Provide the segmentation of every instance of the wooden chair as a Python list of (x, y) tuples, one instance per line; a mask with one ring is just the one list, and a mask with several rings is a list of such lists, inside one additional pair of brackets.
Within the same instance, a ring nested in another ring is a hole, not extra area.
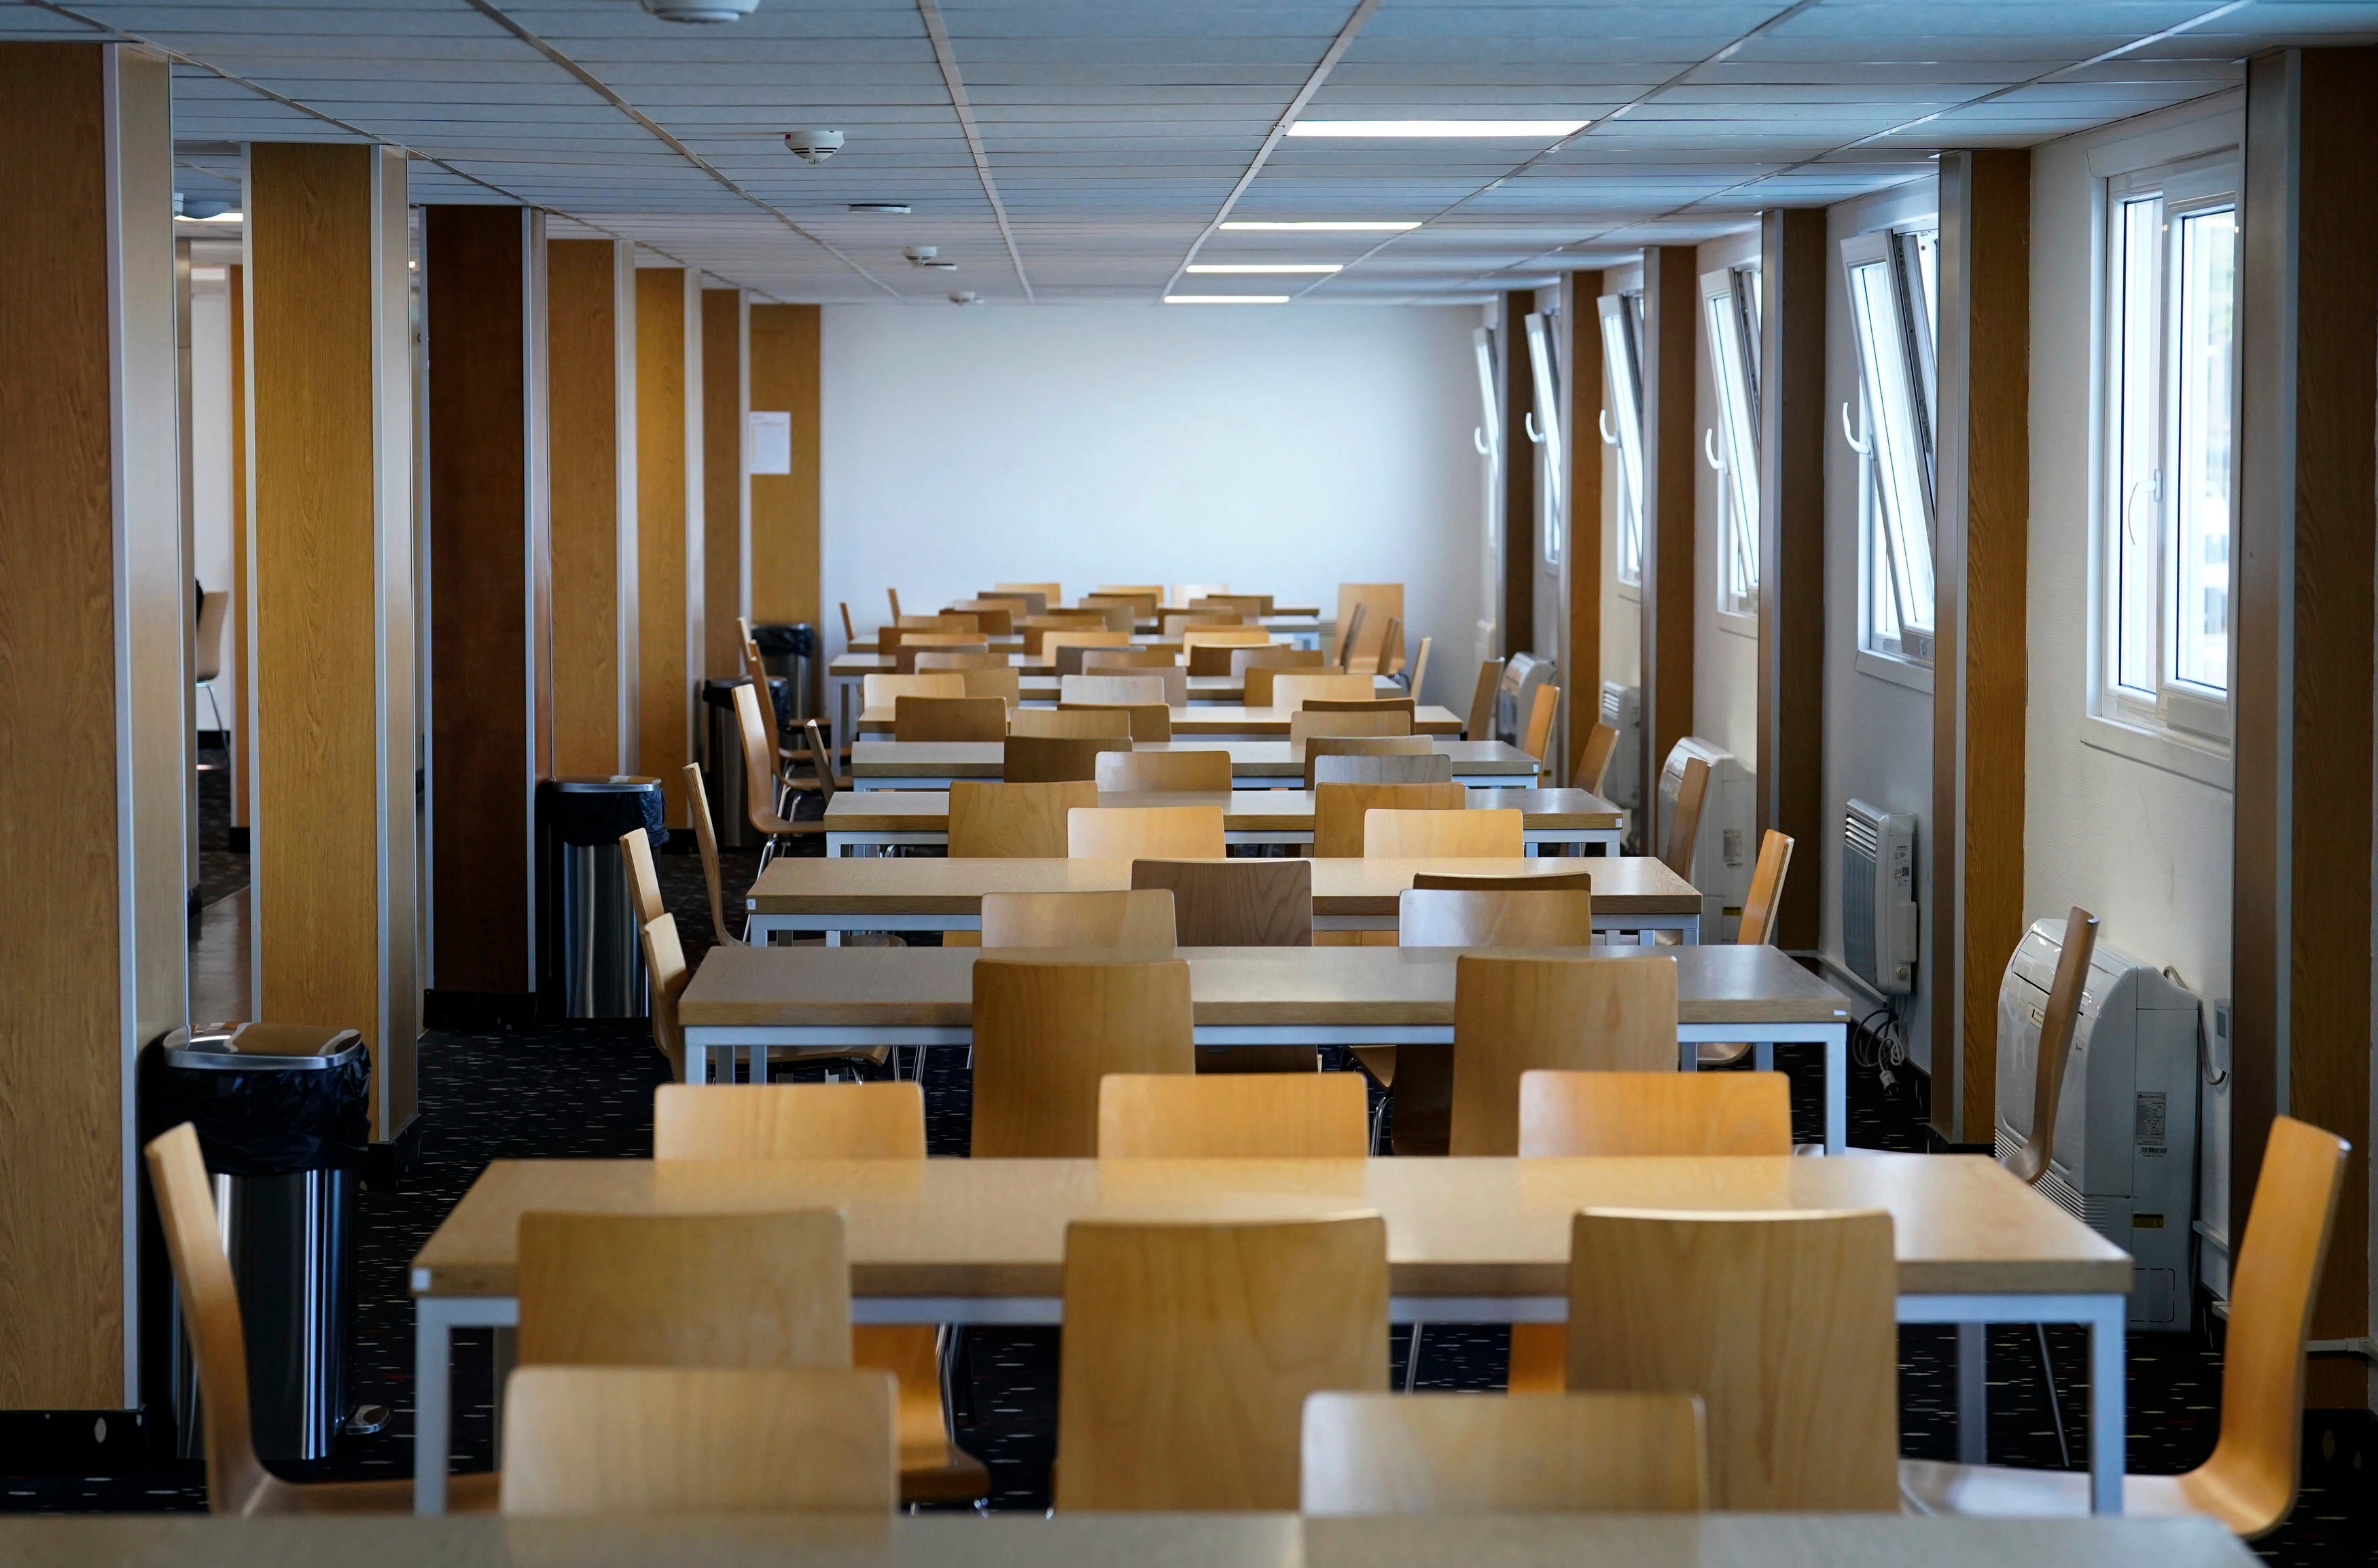
[(1150, 607), (1151, 613), (1156, 605), (1162, 602), (1165, 590), (1161, 584), (1100, 584), (1096, 591), (1099, 595), (1132, 598), (1145, 601)]
[(847, 785), (847, 781), (836, 778), (835, 753), (825, 741), (818, 719), (805, 720), (804, 728), (808, 744), (807, 755), (811, 764), (814, 781), (824, 803), (829, 806), (839, 789)]
[(1409, 718), (1416, 712), (1416, 700), (1410, 696), (1391, 697), (1374, 697), (1355, 699), (1308, 698), (1298, 711), (1306, 713), (1371, 713), (1401, 712)]
[(846, 648), (859, 640), (847, 601), (839, 603), (838, 606), (846, 637)]
[(1003, 747), (1003, 778), (1009, 783), (1094, 782), (1097, 757), (1106, 751), (1130, 751), (1133, 744), (1126, 733), (1087, 736), (1036, 736), (1011, 732)]
[[(1131, 632), (1127, 629), (1074, 629), (1044, 632), (1039, 652), (1042, 661), (1058, 666), (1061, 674), (1064, 672), (1059, 655), (1065, 649), (1080, 650), (1122, 648), (1130, 646)], [(1074, 657), (1074, 673), (1079, 673), (1081, 654), (1077, 652)]]
[(1130, 715), (1116, 709), (1086, 709), (1060, 710), (1020, 708), (1009, 715), (1008, 738), (1077, 738), (1111, 737), (1128, 742), (1130, 736)]
[(1061, 604), (1063, 597), (1061, 587), (1057, 582), (999, 582), (994, 585), (994, 594), (1017, 593), (1040, 596), (1044, 607)]
[(900, 674), (914, 674), (917, 668), (917, 660), (925, 653), (938, 652), (948, 652), (988, 653), (989, 645), (974, 633), (903, 632), (899, 647), (892, 652), (895, 672)]
[[(1317, 674), (1295, 670), (1272, 672), (1270, 700), (1267, 706), (1295, 712), (1309, 699), (1363, 701), (1375, 700), (1374, 679), (1368, 675)], [(1249, 677), (1252, 681), (1259, 672), (1249, 671)]]
[(1194, 628), (1183, 631), (1181, 639), (1184, 651), (1197, 646), (1260, 647), (1271, 645), (1272, 636), (1268, 629), (1259, 625), (1243, 625), (1235, 627), (1215, 627)]
[(1379, 738), (1412, 736), (1412, 713), (1399, 706), (1352, 711), (1301, 710), (1290, 714), (1289, 739), (1295, 744), (1316, 738)]
[(1006, 653), (992, 652), (947, 652), (926, 649), (917, 652), (914, 673), (922, 674), (978, 670), (1012, 670), (1013, 666)]
[[(1228, 656), (1226, 667), (1217, 672), (1241, 677), (1253, 669), (1300, 670), (1311, 673), (1327, 673), (1327, 655), (1320, 650), (1297, 649), (1281, 644), (1269, 644), (1262, 646), (1222, 646)], [(1252, 706), (1269, 705), (1248, 703)]]
[[(715, 827), (709, 810), (700, 765), (689, 763), (681, 770), (687, 789), (688, 813), (693, 829), (703, 870), (713, 928), (713, 941), (719, 945), (739, 945), (742, 940), (731, 933), (726, 920), (722, 868)], [(649, 844), (644, 846), (645, 858), (649, 864)], [(643, 837), (643, 830), (635, 830), (636, 836)]]
[(977, 599), (956, 601), (952, 607), (952, 613), (963, 613), (973, 616), (978, 630), (987, 637), (1004, 637), (1014, 635), (1014, 621), (1018, 612), (1013, 602), (995, 602)]
[(1243, 616), (1234, 612), (1208, 609), (1202, 611), (1185, 611), (1163, 614), (1159, 618), (1159, 634), (1168, 640), (1176, 640), (1188, 630), (1243, 625)]
[(1541, 763), (1545, 760), (1557, 712), (1560, 688), (1548, 684), (1537, 687), (1520, 748)]
[(1067, 855), (1066, 821), (1071, 809), (1097, 807), (1099, 787), (1090, 781), (1028, 783), (954, 780), (949, 791), (947, 847), (949, 857), (1062, 858)]
[(2034, 1101), (2028, 1139), (2001, 1160), (2005, 1167), (2025, 1184), (2036, 1186), (2050, 1167), (2063, 1078), (2069, 1062), (2099, 925), (2097, 917), (2077, 905), (2071, 909), (2045, 1014), (2041, 1020), (2034, 1083)]
[(1519, 809), (1403, 809), (1373, 808), (1363, 814), (1363, 855), (1375, 858), (1519, 858), (1524, 856), (1524, 816)]
[[(1188, 672), (1178, 664), (1122, 665), (1109, 662), (1118, 657), (1117, 651), (1087, 650), (1084, 653), (1083, 676), (1061, 678), (1061, 696), (1064, 701), (1159, 701), (1171, 709), (1184, 708), (1188, 700)], [(1066, 684), (1073, 679), (1113, 679), (1118, 677), (1154, 684), (1158, 689), (1149, 692), (1145, 686), (1134, 688), (1140, 694), (1133, 697), (1099, 696), (1087, 690), (1078, 695)], [(1170, 654), (1128, 650), (1122, 652), (1129, 657), (1171, 659)]]
[(1231, 754), (1219, 748), (1195, 750), (1110, 752), (1099, 755), (1096, 763), (1098, 790), (1106, 794), (1181, 793), (1228, 793), (1234, 787)]
[(1707, 791), (1710, 771), (1707, 761), (1693, 757), (1686, 761), (1675, 801), (1664, 835), (1661, 859), (1675, 874), (1689, 882), (1692, 872), (1699, 822)]
[(901, 618), (901, 613), (897, 592), (895, 588), (887, 587), (886, 592), (893, 622), (895, 626)]
[(1434, 640), (1428, 636), (1423, 636), (1411, 664), (1409, 676), (1405, 682), (1406, 688), (1417, 698), (1422, 693)]
[(1063, 958), (1009, 959), (986, 952), (972, 971), (973, 1097), (972, 1157), (1085, 1158), (1096, 1154), (1099, 1083), (1108, 1072), (1192, 1072), (1194, 1066), (1190, 971), (1184, 961)]
[(1269, 594), (1255, 594), (1212, 592), (1190, 602), (1189, 608), (1207, 607), (1232, 608), (1249, 620), (1259, 620), (1274, 613), (1275, 595)]
[(895, 704), (895, 740), (901, 742), (1003, 742), (1007, 732), (1008, 704), (999, 697), (929, 697), (901, 696)]
[(987, 892), (982, 895), (980, 945), (985, 948), (1050, 948), (1111, 950), (1170, 953), (1176, 945), (1172, 896), (1157, 890), (1041, 892)]
[(1571, 1391), (1698, 1394), (1704, 1407), (1711, 1508), (1755, 1512), (1863, 1512), (1898, 1509), (1897, 1269), (1891, 1216), (1880, 1211), (1701, 1215), (1587, 1210), (1572, 1220), (1567, 1380)]
[(961, 673), (946, 671), (901, 675), (871, 673), (862, 676), (862, 707), (878, 708), (895, 705), (899, 698), (906, 696), (953, 699), (966, 696), (965, 683)]
[(1068, 813), (1068, 854), (1075, 858), (1095, 857), (1184, 859), (1226, 856), (1224, 814), (1219, 806), (1076, 808)]
[(640, 947), (646, 968), (650, 1021), (655, 1046), (668, 1062), (673, 1079), (683, 1079), (686, 1055), (677, 1012), (678, 999), (691, 978), (672, 915), (665, 913), (640, 927)]
[(1515, 888), (1492, 892), (1406, 889), (1398, 898), (1398, 942), (1399, 946), (1526, 949), (1593, 945), (1591, 892), (1546, 891)]
[(1583, 1394), (1499, 1399), (1461, 1394), (1396, 1394), (1324, 1393), (1305, 1402), (1302, 1452), (1302, 1512), (1308, 1516), (1439, 1514), (1691, 1513), (1703, 1508), (1708, 1489), (1699, 1400), (1682, 1394)]
[(1231, 1075), (1109, 1074), (1099, 1085), (1099, 1157), (1103, 1158), (1362, 1159), (1368, 1154), (1367, 1091), (1359, 1073), (1308, 1071), (1299, 1074)]
[(639, 827), (620, 835), (619, 841), (631, 902), (639, 924), (659, 917), (667, 909), (646, 830)]
[(1340, 671), (1350, 670), (1354, 649), (1359, 645), (1368, 612), (1368, 605), (1356, 604), (1350, 617), (1341, 619), (1336, 624), (1344, 629), (1338, 645), (1333, 662), (1334, 667)]
[(1518, 891), (1554, 892), (1591, 892), (1591, 873), (1587, 871), (1504, 875), (1415, 871), (1411, 887), (1422, 890), (1499, 892)]
[(1448, 1147), (1453, 1155), (1513, 1155), (1517, 1153), (1519, 1080), (1530, 1069), (1651, 1071), (1674, 1071), (1677, 1054), (1675, 964), (1654, 956), (1621, 958), (1553, 958), (1464, 953), (1457, 961)]
[(1370, 652), (1385, 642), (1384, 633), (1386, 622), (1404, 620), (1404, 586), (1399, 583), (1340, 583), (1338, 590), (1336, 624), (1340, 628), (1367, 626), (1368, 637), (1349, 635), (1339, 659), (1340, 668), (1347, 667), (1347, 658)]
[(971, 614), (951, 613), (939, 613), (931, 615), (899, 616), (895, 625), (903, 631), (952, 632), (979, 632), (980, 628), (975, 617)]
[(1447, 782), (1444, 784), (1325, 784), (1315, 787), (1315, 857), (1359, 857), (1365, 853), (1366, 815), (1375, 808), (1462, 812), (1467, 810), (1468, 792), (1464, 786)]
[[(1320, 781), (1318, 764), (1321, 758), (1354, 756), (1368, 757), (1432, 757), (1437, 755), (1431, 737), (1404, 734), (1379, 736), (1346, 736), (1322, 735), (1301, 737), (1305, 765), (1305, 788), (1311, 791)], [(1337, 780), (1331, 782), (1450, 782), (1450, 760), (1448, 757), (1443, 779)], [(1292, 724), (1308, 715), (1300, 714), (1291, 719)]]
[(1130, 736), (1135, 743), (1169, 744), (1172, 738), (1171, 708), (1161, 702), (1136, 704), (1098, 704), (1066, 701), (1060, 703), (1058, 712), (1099, 712), (1120, 713), (1125, 717)]
[(1611, 725), (1596, 721), (1591, 724), (1579, 750), (1572, 779), (1574, 786), (1597, 795), (1601, 794), (1619, 739), (1618, 731)]
[(1351, 652), (1345, 666), (1348, 673), (1393, 675), (1399, 664), (1402, 647), (1402, 622), (1398, 616), (1389, 615), (1375, 652), (1363, 653), (1358, 648)]
[(1135, 651), (1127, 646), (1099, 646), (1062, 640), (1047, 650), (1046, 662), (1059, 677), (1078, 676), (1087, 674), (1091, 662)]
[[(358, 1482), (288, 1482), (270, 1475), (258, 1458), (253, 1442), (246, 1347), (241, 1310), (213, 1199), (213, 1190), (194, 1126), (184, 1122), (149, 1143), (143, 1151), (198, 1376), (210, 1513), (234, 1515), (316, 1513), (405, 1514), (412, 1513), (413, 1482), (408, 1478)], [(490, 1473), (449, 1478), (449, 1506), (459, 1511), (494, 1507), (498, 1478)]]
[(1158, 675), (1080, 675), (1060, 676), (1060, 702), (1062, 706), (1131, 706), (1144, 705), (1171, 706), (1167, 681)]
[[(1135, 859), (1131, 868), (1135, 889), (1166, 889), (1173, 897), (1176, 940), (1182, 947), (1314, 946), (1311, 860), (1301, 858)], [(1301, 1045), (1198, 1047), (1195, 1070), (1202, 1074), (1315, 1073), (1320, 1066), (1317, 1047)]]
[(1083, 673), (1137, 673), (1152, 670), (1159, 672), (1181, 669), (1178, 652), (1160, 648), (1126, 647), (1087, 651), (1085, 654)]
[(1482, 662), (1477, 684), (1465, 728), (1465, 738), (1472, 742), (1495, 739), (1494, 726), (1497, 693), (1505, 664), (1499, 659)]
[(840, 1512), (890, 1514), (898, 1500), (895, 1392), (892, 1376), (878, 1371), (799, 1369), (537, 1366), (515, 1371), (506, 1388), (502, 1510), (508, 1515), (627, 1517), (703, 1514), (811, 1514)]
[[(1762, 836), (1759, 852), (1736, 929), (1736, 945), (1764, 945), (1771, 940), (1774, 918), (1795, 842), (1790, 836), (1770, 829)], [(1737, 1060), (1753, 1048), (1749, 1043), (1704, 1043), (1698, 1049), (1698, 1063), (1702, 1066), (1724, 1066)]]
[[(767, 760), (775, 750), (753, 688), (746, 684), (736, 688), (732, 694), (742, 736), (746, 775), (745, 804), (748, 822), (763, 839), (761, 866), (763, 869), (775, 852), (779, 838), (822, 835), (825, 830), (823, 820), (803, 822), (782, 817), (775, 808), (777, 779)], [(808, 728), (812, 739), (812, 758), (830, 801), (832, 772), (828, 755), (820, 749), (814, 723)]]
[(1190, 643), (1183, 641), (1181, 661), (1189, 676), (1215, 676), (1231, 674), (1231, 657), (1239, 652), (1261, 652), (1240, 644)]
[(1063, 1279), (1064, 1375), (1060, 1383), (1057, 1508), (1186, 1512), (1295, 1509), (1300, 1496), (1301, 1412), (1309, 1394), (1331, 1391), (1384, 1392), (1387, 1364), (1387, 1227), (1375, 1214), (1342, 1217), (1202, 1224), (1075, 1222), (1067, 1227)]
[(1390, 754), (1308, 753), (1307, 767), (1312, 784), (1439, 784), (1451, 782), (1451, 759), (1432, 749), (1426, 752)]
[(1022, 700), (1020, 672), (1002, 659), (997, 667), (967, 668), (957, 671), (965, 684), (965, 693), (969, 698), (999, 698), (1011, 711), (1020, 706)]
[(1023, 651), (1027, 661), (1047, 662), (1050, 656), (1045, 644), (1046, 638), (1052, 633), (1105, 633), (1104, 616), (1082, 616), (1069, 611), (1027, 616), (1020, 628)]

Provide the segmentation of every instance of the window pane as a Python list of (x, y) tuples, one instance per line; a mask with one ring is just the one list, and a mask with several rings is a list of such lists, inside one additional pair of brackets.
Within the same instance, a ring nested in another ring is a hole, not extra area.
[(1883, 525), (1890, 531), (1890, 557), (1900, 615), (1908, 632), (1930, 633), (1934, 588), (1929, 528), (1930, 508), (1919, 428), (1912, 400), (1913, 386), (1889, 262), (1880, 258), (1850, 269), (1850, 293), (1862, 364)]
[(1719, 412), (1719, 443), (1724, 471), (1721, 499), (1723, 554), (1720, 565), (1720, 608), (1733, 614), (1755, 614), (1758, 581), (1756, 538), (1759, 511), (1759, 476), (1742, 319), (1732, 292), (1706, 293), (1704, 302)]
[(2237, 221), (2234, 209), (2188, 214), (2179, 222), (2179, 299), (2174, 348), (2178, 431), (2173, 457), (2175, 545), (2174, 674), (2180, 681), (2217, 690), (2228, 689), (2228, 612), (2231, 525), (2232, 383)]
[(1609, 401), (1607, 406), (1619, 453), (1617, 574), (1622, 583), (1639, 584), (1641, 578), (1641, 519), (1642, 469), (1639, 374), (1633, 332), (1632, 302), (1624, 296), (1604, 296), (1598, 302)]
[(2160, 315), (2156, 303), (2161, 197), (2125, 201), (2117, 214), (2114, 320), (2118, 327), (2112, 436), (2114, 440), (2113, 537), (2115, 641), (2112, 674), (2116, 686), (2152, 701), (2157, 689), (2160, 509), (2158, 490), (2159, 383), (2156, 368)]

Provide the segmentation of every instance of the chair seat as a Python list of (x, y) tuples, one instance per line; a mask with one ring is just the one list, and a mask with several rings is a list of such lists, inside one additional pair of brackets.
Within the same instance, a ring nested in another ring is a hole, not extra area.
[[(414, 1507), (414, 1484), (410, 1478), (382, 1480), (293, 1483), (271, 1479), (251, 1502), (247, 1512), (252, 1514), (410, 1514)], [(479, 1472), (449, 1477), (447, 1508), (450, 1513), (493, 1513), (498, 1508), (500, 1487), (500, 1472)]]
[(910, 1467), (905, 1456), (898, 1481), (902, 1503), (970, 1502), (989, 1496), (990, 1478), (983, 1463), (953, 1443), (948, 1445), (946, 1462), (937, 1466)]
[[(2020, 1518), (2080, 1517), (2089, 1514), (2089, 1475), (2084, 1471), (2061, 1471), (1908, 1460), (1899, 1466), (1902, 1499), (1906, 1511), (1927, 1516)], [(2217, 1516), (2190, 1499), (2184, 1476), (2125, 1475), (2123, 1481), (2123, 1514), (2133, 1516), (2158, 1517)]]

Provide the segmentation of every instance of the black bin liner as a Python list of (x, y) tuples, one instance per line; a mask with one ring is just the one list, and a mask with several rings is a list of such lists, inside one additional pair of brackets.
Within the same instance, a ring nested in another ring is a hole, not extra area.
[(808, 623), (767, 623), (752, 628), (752, 640), (763, 655), (814, 657), (817, 652), (815, 628)]
[(701, 697), (704, 705), (730, 711), (735, 707), (733, 693), (736, 689), (750, 685), (750, 677), (746, 676), (706, 678), (703, 684)]
[(584, 788), (585, 781), (547, 779), (538, 782), (538, 816), (544, 827), (560, 843), (582, 846), (615, 845), (621, 835), (633, 829), (643, 827), (655, 849), (667, 842), (669, 834), (665, 823), (665, 796), (656, 780), (620, 777), (616, 788)]
[(368, 1138), (369, 1058), (360, 1040), (319, 1066), (180, 1067), (168, 1060), (168, 1047), (178, 1043), (178, 1030), (143, 1051), (140, 1103), (144, 1142), (187, 1121), (194, 1124), (209, 1170), (239, 1178), (272, 1177), (310, 1170), (358, 1170), (364, 1164)]

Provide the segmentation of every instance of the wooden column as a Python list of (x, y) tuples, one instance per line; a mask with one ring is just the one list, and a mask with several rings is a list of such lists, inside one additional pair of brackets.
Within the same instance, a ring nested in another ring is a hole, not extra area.
[(1942, 153), (1940, 165), (1940, 236), (1936, 457), (1936, 677), (1932, 829), (1935, 833), (1932, 958), (1933, 1125), (1952, 1143), (1988, 1143), (1994, 1112), (1998, 986), (2024, 930), (2029, 389), (2030, 153), (2021, 150)]
[[(2312, 1329), (2314, 1339), (2354, 1339), (2369, 1334), (2368, 1289), (2372, 780), (2372, 533), (2378, 531), (2372, 431), (2378, 421), (2378, 275), (2371, 270), (2378, 223), (2363, 197), (2371, 147), (2378, 144), (2378, 49), (2343, 48), (2275, 52), (2249, 63), (2240, 308), (2239, 565), (2235, 663), (2234, 1031), (2229, 1240), (2242, 1239), (2272, 1118), (2290, 1114), (2341, 1134), (2354, 1144)], [(2365, 1371), (2359, 1360), (2314, 1359), (2307, 1402), (2326, 1407), (2367, 1403)]]
[[(186, 1020), (185, 643), (193, 606), (180, 515), (171, 135), (166, 62), (128, 45), (0, 42), (0, 204), (21, 228), (0, 255), (0, 884), (9, 894), (0, 919), (0, 1408), (119, 1413), (139, 1402), (133, 1069), (140, 1047)], [(60, 1432), (62, 1445), (90, 1442), (87, 1418)]]
[(636, 772), (663, 781), (670, 827), (687, 826), (681, 769), (699, 755), (694, 731), (693, 693), (703, 664), (703, 588), (700, 293), (697, 274), (681, 268), (639, 268), (636, 272), (639, 715)]
[(438, 1017), (474, 1022), (491, 1009), (525, 1011), (535, 988), (534, 798), (536, 781), (549, 772), (550, 664), (545, 410), (544, 216), (533, 209), (487, 205), (438, 205), (424, 209), (422, 272), (428, 368), (431, 730), (429, 886), (433, 892), (431, 976)]
[(1563, 485), (1565, 541), (1562, 559), (1567, 586), (1561, 671), (1568, 736), (1567, 780), (1577, 781), (1582, 750), (1599, 716), (1602, 681), (1603, 530), (1602, 502), (1603, 447), (1600, 433), (1605, 380), (1597, 302), (1603, 289), (1603, 272), (1592, 270), (1564, 273), (1561, 282), (1560, 318), (1564, 326), (1560, 359), (1566, 381), (1565, 448), (1568, 470)]
[(635, 522), (634, 269), (631, 245), (604, 239), (549, 241), (546, 269), (553, 719), (551, 738), (552, 770), (558, 775), (609, 774), (634, 766)]
[(816, 305), (752, 305), (750, 308), (750, 408), (787, 414), (790, 431), (789, 473), (754, 473), (751, 475), (750, 585), (752, 619), (756, 622), (811, 622), (823, 631), (820, 589), (820, 397), (821, 308)]
[(748, 395), (746, 303), (740, 289), (705, 288), (701, 292), (704, 655), (703, 674), (723, 679), (745, 674), (736, 618), (746, 612), (749, 499), (743, 449)]
[(1640, 605), (1642, 836), (1644, 853), (1657, 853), (1664, 825), (1658, 818), (1659, 776), (1670, 749), (1693, 730), (1695, 709), (1696, 529), (1694, 490), (1699, 454), (1696, 406), (1698, 289), (1698, 253), (1692, 246), (1656, 246), (1643, 252), (1644, 332), (1641, 349), (1644, 550)]
[(414, 350), (408, 317), (406, 171), (403, 154), (368, 145), (256, 143), (248, 149), (246, 201), (252, 519), (248, 748), (254, 782), (251, 901), (259, 1018), (359, 1028), (373, 1053), (373, 1135), (391, 1141), (412, 1121), (419, 999), (414, 557)]
[(1758, 826), (1791, 834), (1796, 842), (1796, 874), (1787, 877), (1772, 940), (1788, 951), (1814, 951), (1820, 940), (1823, 792), (1822, 718), (1824, 697), (1824, 392), (1828, 244), (1822, 209), (1771, 209), (1762, 216), (1759, 406), (1761, 505), (1758, 699)]
[[(230, 439), (230, 511), (233, 570), (232, 594), (227, 612), (229, 652), (234, 692), (244, 711), (250, 681), (249, 616), (250, 495), (249, 491), (247, 367), (249, 351), (246, 334), (245, 266), (234, 263), (227, 268), (228, 333), (230, 373), (228, 421)], [(231, 792), (230, 848), (244, 854), (248, 851), (251, 818), (249, 751), (240, 733), (245, 722), (235, 718), (229, 753)]]
[(1534, 407), (1534, 390), (1524, 319), (1535, 307), (1534, 290), (1520, 290), (1503, 294), (1497, 337), (1502, 383), (1502, 603), (1499, 616), (1502, 657), (1534, 651), (1534, 552), (1536, 504), (1535, 449), (1523, 427), (1523, 416)]

